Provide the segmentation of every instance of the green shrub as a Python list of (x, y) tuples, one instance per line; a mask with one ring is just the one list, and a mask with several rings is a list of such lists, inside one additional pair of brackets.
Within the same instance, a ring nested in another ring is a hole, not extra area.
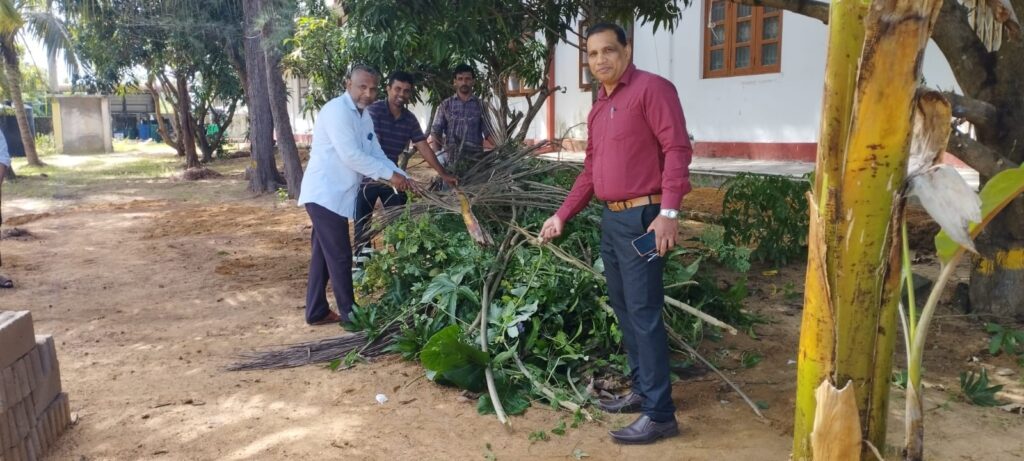
[(755, 248), (751, 256), (759, 261), (782, 265), (805, 255), (809, 219), (806, 195), (810, 187), (809, 175), (799, 179), (741, 173), (724, 183), (723, 215), (721, 222), (725, 229), (725, 241), (735, 245), (747, 245)]
[(36, 151), (39, 156), (43, 157), (52, 155), (56, 153), (56, 147), (53, 135), (49, 134), (38, 134), (35, 138)]

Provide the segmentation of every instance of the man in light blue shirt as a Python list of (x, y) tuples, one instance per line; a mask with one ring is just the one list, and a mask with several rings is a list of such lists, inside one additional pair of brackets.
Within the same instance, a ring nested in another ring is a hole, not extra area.
[[(9, 154), (8, 146), (5, 138), (2, 132), (0, 132), (0, 186), (1, 188), (9, 169), (11, 166), (11, 158)], [(13, 282), (8, 278), (0, 274), (0, 288), (13, 288)], [(0, 264), (2, 264), (2, 257), (0, 257)]]
[(8, 170), (11, 166), (11, 159), (7, 143), (2, 131), (0, 131), (0, 185), (2, 185), (6, 176)]
[[(352, 282), (352, 253), (349, 232), (349, 219), (354, 216), (357, 193), (364, 177), (388, 181), (397, 190), (408, 190), (412, 185), (406, 174), (384, 154), (376, 137), (371, 117), (365, 109), (376, 100), (379, 75), (374, 69), (356, 64), (346, 78), (346, 93), (330, 101), (320, 110), (314, 126), (310, 159), (303, 177), (298, 204), (304, 206), (312, 221), (312, 253), (309, 271), (305, 315), (307, 323), (316, 325), (343, 322), (348, 323), (354, 301)], [(339, 313), (331, 312), (326, 297), (326, 287), (329, 279), (332, 285)]]

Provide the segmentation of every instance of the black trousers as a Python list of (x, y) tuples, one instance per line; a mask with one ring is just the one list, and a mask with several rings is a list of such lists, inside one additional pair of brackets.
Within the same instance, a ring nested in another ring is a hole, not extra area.
[(671, 396), (668, 338), (662, 316), (664, 300), (663, 276), (664, 262), (662, 257), (649, 261), (647, 257), (641, 257), (632, 246), (632, 240), (646, 233), (649, 225), (658, 215), (661, 205), (649, 205), (616, 212), (605, 208), (601, 224), (601, 253), (606, 276), (610, 303), (618, 319), (622, 332), (631, 373), (633, 392), (646, 398), (642, 411), (654, 421), (663, 422), (674, 419), (675, 408)]
[(356, 206), (354, 230), (356, 235), (354, 249), (358, 252), (369, 243), (368, 233), (372, 214), (378, 200), (382, 203), (385, 208), (403, 205), (408, 201), (405, 193), (401, 192), (396, 193), (392, 186), (376, 183), (362, 185), (356, 200)]
[(305, 315), (307, 323), (319, 321), (328, 315), (329, 309), (326, 293), (328, 279), (332, 283), (336, 304), (343, 321), (349, 321), (354, 300), (352, 276), (352, 253), (349, 234), (348, 219), (337, 214), (315, 203), (308, 203), (304, 206), (311, 219), (313, 228), (311, 236), (312, 248), (308, 279)]

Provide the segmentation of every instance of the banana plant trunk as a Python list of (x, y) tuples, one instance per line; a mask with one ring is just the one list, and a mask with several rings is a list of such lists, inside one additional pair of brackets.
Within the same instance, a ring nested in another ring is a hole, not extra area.
[(860, 458), (873, 460), (872, 447), (884, 451), (892, 358), (895, 343), (900, 264), (897, 235), (908, 156), (914, 98), (920, 76), (920, 63), (940, 1), (885, 0), (870, 2), (841, 0), (831, 3), (825, 91), (815, 187), (809, 196), (811, 219), (804, 311), (799, 350), (793, 460), (812, 460), (811, 434), (816, 409), (815, 390), (826, 380), (838, 389), (853, 384), (863, 439)]

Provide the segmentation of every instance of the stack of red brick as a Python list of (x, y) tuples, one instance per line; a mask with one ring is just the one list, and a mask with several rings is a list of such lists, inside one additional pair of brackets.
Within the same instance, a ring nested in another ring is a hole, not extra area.
[(28, 311), (0, 311), (0, 461), (35, 461), (43, 457), (70, 424), (70, 414), (68, 396), (62, 392), (57, 354), (52, 336), (35, 336), (31, 315)]

